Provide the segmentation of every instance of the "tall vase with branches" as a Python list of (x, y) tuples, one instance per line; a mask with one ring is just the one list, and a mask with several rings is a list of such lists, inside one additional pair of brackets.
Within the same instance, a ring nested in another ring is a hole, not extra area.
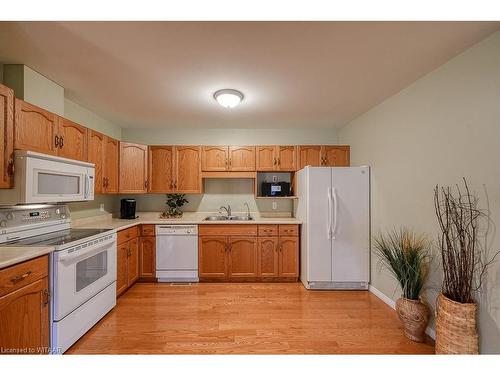
[(439, 242), (443, 272), (442, 290), (437, 302), (436, 337), (436, 352), (446, 354), (475, 354), (479, 352), (478, 337), (476, 326), (477, 303), (474, 298), (474, 293), (480, 289), (488, 268), (495, 259), (499, 252), (488, 258), (486, 246), (483, 246), (485, 239), (480, 230), (480, 225), (489, 221), (489, 213), (478, 208), (478, 198), (470, 190), (465, 178), (463, 178), (463, 188), (457, 185), (455, 190), (450, 187), (435, 187), (434, 198), (435, 211), (441, 232)]
[(374, 246), (375, 252), (379, 257), (381, 264), (387, 268), (398, 282), (402, 291), (402, 297), (397, 300), (396, 305), (396, 310), (400, 319), (403, 324), (405, 336), (414, 341), (420, 342), (424, 341), (426, 329), (429, 317), (429, 311), (427, 307), (421, 300), (421, 294), (427, 277), (430, 258), (429, 248), (430, 244), (426, 237), (418, 234), (406, 228), (402, 228), (388, 233), (386, 235), (380, 234), (374, 238)]

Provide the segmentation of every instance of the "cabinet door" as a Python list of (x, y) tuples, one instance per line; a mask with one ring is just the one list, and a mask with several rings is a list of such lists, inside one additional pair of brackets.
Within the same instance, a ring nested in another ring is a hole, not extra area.
[(156, 238), (151, 236), (152, 237), (140, 237), (140, 244), (140, 277), (155, 277), (156, 265), (155, 263), (156, 259)]
[(15, 103), (14, 138), (14, 149), (29, 150), (53, 155), (57, 154), (56, 141), (58, 116), (52, 113), (33, 105), (16, 98)]
[(322, 153), (322, 160), (324, 166), (335, 167), (345, 167), (350, 165), (349, 155), (350, 147), (348, 146), (323, 146)]
[(298, 267), (299, 245), (299, 237), (279, 237), (279, 277), (298, 277)]
[(49, 305), (48, 279), (45, 277), (0, 298), (0, 321), (1, 325), (0, 334), (0, 347), (4, 350), (29, 350), (29, 353), (38, 354), (47, 353), (47, 349), (49, 345), (49, 317), (48, 313)]
[(95, 193), (102, 193), (104, 190), (104, 182), (103, 178), (104, 173), (103, 169), (105, 146), (105, 136), (101, 133), (88, 129), (88, 161), (95, 164), (95, 174), (94, 178), (95, 184), (94, 189)]
[(279, 273), (278, 270), (278, 237), (258, 237), (258, 275), (262, 277), (277, 277)]
[(229, 154), (229, 158), (228, 162), (230, 171), (255, 171), (256, 165), (255, 146), (229, 146), (228, 152)]
[(119, 141), (109, 137), (105, 137), (105, 149), (104, 156), (105, 154), (104, 165), (104, 187), (106, 193), (118, 193), (118, 185), (119, 163)]
[(228, 146), (202, 146), (202, 171), (224, 171), (228, 170)]
[(0, 188), (11, 188), (13, 183), (12, 174), (13, 176), (13, 154), (14, 132), (13, 128), (14, 124), (14, 94), (12, 89), (0, 84)]
[(181, 193), (202, 193), (201, 166), (201, 146), (175, 146), (175, 151), (176, 174), (174, 185), (176, 192)]
[(58, 124), (58, 131), (59, 141), (58, 156), (64, 157), (77, 160), (87, 161), (87, 128), (62, 117), (59, 117)]
[(121, 294), (127, 289), (128, 285), (128, 263), (129, 245), (130, 241), (117, 245), (117, 268), (116, 293), (118, 297)]
[(130, 286), (138, 280), (139, 276), (139, 238), (135, 238), (129, 241), (129, 246), (128, 269), (128, 286)]
[(120, 165), (119, 182), (119, 189), (120, 193), (147, 193), (148, 168), (148, 164), (147, 160), (148, 156), (148, 147), (143, 145), (130, 143), (120, 142), (120, 157), (119, 161)]
[(217, 278), (221, 279), (225, 278), (228, 272), (227, 269), (227, 260), (228, 238), (225, 236), (199, 236), (199, 276), (207, 278)]
[(277, 167), (276, 146), (256, 146), (256, 161), (257, 165), (256, 167), (257, 171), (274, 171)]
[(299, 170), (309, 165), (314, 167), (321, 166), (321, 146), (298, 146), (299, 152)]
[(277, 151), (278, 169), (282, 171), (295, 171), (297, 168), (297, 153), (296, 146), (277, 146)]
[(156, 193), (169, 193), (173, 192), (174, 174), (173, 165), (174, 167), (174, 148), (171, 146), (149, 146), (149, 192)]
[(257, 260), (258, 256), (257, 251), (257, 237), (230, 237), (229, 242), (229, 277), (233, 279), (236, 278), (242, 278), (257, 277), (258, 273), (258, 264)]

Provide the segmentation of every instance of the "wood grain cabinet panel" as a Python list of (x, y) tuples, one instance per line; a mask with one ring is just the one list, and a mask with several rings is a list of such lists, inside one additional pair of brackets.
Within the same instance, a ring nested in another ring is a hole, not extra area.
[(276, 146), (277, 148), (276, 155), (277, 153), (277, 170), (284, 171), (295, 171), (297, 168), (297, 146)]
[(332, 167), (346, 167), (350, 165), (350, 146), (322, 146), (322, 165)]
[(276, 146), (256, 146), (256, 162), (257, 166), (256, 167), (257, 171), (274, 171), (277, 165), (276, 154)]
[(298, 273), (299, 241), (299, 237), (279, 237), (279, 243), (278, 247), (279, 251), (279, 277), (298, 277)]
[(265, 277), (276, 277), (279, 275), (278, 268), (278, 237), (258, 237), (258, 276)]
[(56, 147), (56, 138), (58, 127), (58, 116), (50, 112), (16, 98), (15, 103), (14, 136), (14, 149), (29, 150), (49, 154), (56, 155), (58, 151)]
[(103, 193), (104, 189), (104, 182), (103, 178), (104, 174), (104, 163), (105, 141), (105, 135), (101, 133), (97, 132), (93, 130), (88, 130), (88, 161), (95, 164), (95, 172), (94, 179), (95, 183), (94, 190), (97, 194)]
[(176, 192), (181, 193), (202, 193), (201, 162), (201, 146), (175, 146), (175, 161), (176, 165), (175, 172), (175, 178), (174, 187)]
[(202, 146), (202, 171), (224, 171), (228, 170), (229, 159), (228, 156), (228, 146)]
[(110, 194), (114, 193), (118, 193), (119, 189), (119, 151), (120, 153), (119, 144), (120, 142), (117, 140), (106, 136), (105, 141), (104, 162), (103, 160), (104, 169), (103, 182), (104, 192)]
[(0, 270), (0, 296), (10, 293), (33, 282), (48, 276), (48, 256), (43, 256), (30, 260), (26, 261), (16, 265)]
[(87, 161), (87, 128), (83, 126), (64, 118), (59, 117), (58, 124), (58, 132), (59, 139), (58, 156), (83, 161)]
[(14, 160), (13, 156), (14, 142), (14, 93), (12, 89), (0, 84), (0, 188), (13, 188), (13, 166)]
[(258, 274), (257, 237), (230, 237), (229, 240), (229, 272), (228, 277), (233, 279), (238, 278), (255, 278)]
[(139, 276), (142, 278), (150, 278), (155, 277), (156, 265), (156, 239), (153, 235), (149, 237), (140, 237), (140, 265)]
[(129, 241), (129, 248), (128, 271), (128, 286), (130, 286), (138, 280), (139, 276), (139, 260), (140, 262), (139, 255), (140, 257), (139, 250), (139, 238), (135, 238)]
[(299, 160), (299, 164), (298, 169), (301, 169), (309, 165), (314, 167), (321, 166), (321, 145), (299, 145), (298, 148)]
[(130, 246), (128, 241), (123, 243), (118, 245), (117, 248), (117, 271), (116, 292), (117, 296), (121, 295), (128, 287), (128, 258), (129, 250)]
[(148, 147), (143, 145), (131, 143), (120, 142), (120, 158), (119, 189), (120, 193), (146, 193), (148, 185)]
[(228, 161), (229, 171), (256, 171), (256, 161), (255, 146), (228, 146)]
[(199, 278), (210, 278), (225, 279), (228, 272), (227, 262), (228, 263), (227, 255), (228, 245), (228, 238), (225, 236), (199, 236)]
[(0, 298), (0, 321), (1, 325), (0, 334), (0, 347), (3, 351), (10, 350), (14, 352), (20, 349), (20, 353), (47, 354), (49, 343), (49, 302), (48, 279), (49, 278), (45, 277)]
[(174, 146), (149, 146), (149, 187), (148, 191), (154, 193), (170, 193), (174, 192), (174, 182), (175, 178), (174, 171)]

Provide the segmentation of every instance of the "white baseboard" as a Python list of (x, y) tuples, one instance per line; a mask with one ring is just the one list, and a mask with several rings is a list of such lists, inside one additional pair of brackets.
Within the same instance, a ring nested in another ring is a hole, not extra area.
[[(376, 288), (372, 285), (370, 283), (369, 287), (369, 291), (389, 306), (393, 309), (395, 310), (396, 306), (396, 302)], [(435, 331), (432, 327), (428, 326), (426, 329), (426, 334), (435, 340), (436, 335)]]

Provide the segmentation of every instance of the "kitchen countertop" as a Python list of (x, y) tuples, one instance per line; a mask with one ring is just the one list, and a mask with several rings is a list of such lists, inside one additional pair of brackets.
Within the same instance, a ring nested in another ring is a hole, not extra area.
[(0, 247), (0, 269), (19, 263), (45, 255), (50, 253), (54, 250), (54, 246), (36, 247), (8, 247)]
[[(196, 224), (219, 225), (223, 224), (230, 225), (246, 224), (250, 225), (255, 224), (301, 224), (300, 220), (290, 217), (261, 217), (252, 213), (254, 220), (248, 221), (203, 221), (206, 216), (217, 215), (213, 213), (191, 212), (185, 212), (181, 218), (175, 219), (161, 219), (158, 212), (141, 212), (137, 213), (138, 218), (131, 220), (112, 218), (106, 215), (102, 217), (79, 219), (73, 221), (72, 228), (88, 228), (103, 229), (107, 228), (111, 229), (122, 230), (140, 224), (168, 224), (170, 225), (179, 224), (183, 225), (188, 224)], [(239, 212), (236, 212), (237, 215), (243, 215)]]

